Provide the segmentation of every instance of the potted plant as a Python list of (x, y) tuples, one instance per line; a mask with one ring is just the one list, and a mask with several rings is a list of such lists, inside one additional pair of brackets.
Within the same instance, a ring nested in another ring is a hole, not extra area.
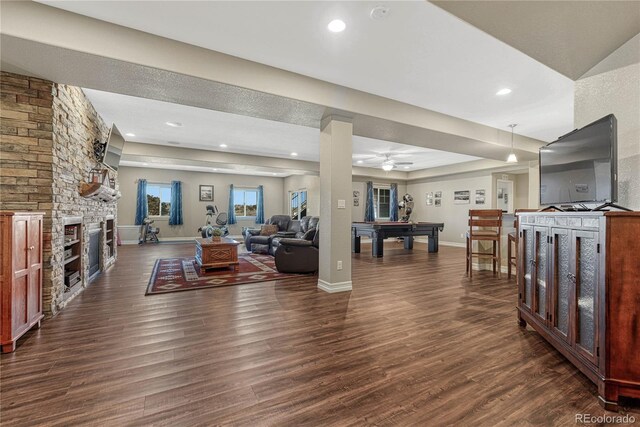
[(221, 229), (219, 228), (213, 228), (211, 231), (211, 237), (213, 241), (220, 241), (223, 233)]

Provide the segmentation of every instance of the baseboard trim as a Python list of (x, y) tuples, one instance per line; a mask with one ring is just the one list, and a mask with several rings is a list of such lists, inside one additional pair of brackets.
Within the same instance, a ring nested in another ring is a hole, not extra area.
[(439, 245), (447, 246), (456, 247), (466, 248), (466, 243), (451, 242), (443, 241), (439, 241)]
[(352, 281), (339, 282), (335, 283), (330, 283), (320, 279), (318, 281), (318, 288), (326, 292), (331, 293), (343, 292), (347, 292), (352, 290)]

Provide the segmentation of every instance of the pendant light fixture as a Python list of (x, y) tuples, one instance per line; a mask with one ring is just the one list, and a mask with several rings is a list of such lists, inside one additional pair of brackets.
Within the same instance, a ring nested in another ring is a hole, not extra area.
[(514, 128), (518, 125), (516, 124), (511, 124), (507, 126), (511, 128), (511, 151), (507, 159), (507, 163), (517, 163), (517, 158), (514, 152)]

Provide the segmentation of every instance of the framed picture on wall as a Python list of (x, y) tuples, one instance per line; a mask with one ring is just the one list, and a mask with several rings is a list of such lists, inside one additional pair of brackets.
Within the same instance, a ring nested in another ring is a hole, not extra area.
[(214, 186), (210, 185), (200, 185), (199, 188), (199, 200), (202, 201), (214, 201)]
[(353, 197), (355, 198), (359, 198), (360, 194), (360, 191), (356, 190), (353, 190)]
[(485, 198), (486, 194), (485, 190), (476, 190), (475, 193), (475, 203), (478, 204), (485, 204)]
[(359, 200), (358, 198), (354, 198), (353, 202), (353, 206), (356, 207), (360, 206), (359, 205)]
[(435, 205), (436, 207), (440, 207), (441, 205), (441, 200), (443, 199), (435, 199)]
[(435, 194), (435, 198), (442, 198), (442, 191), (436, 191)]
[(465, 190), (463, 191), (454, 191), (454, 204), (469, 204), (470, 202), (470, 192), (469, 190)]

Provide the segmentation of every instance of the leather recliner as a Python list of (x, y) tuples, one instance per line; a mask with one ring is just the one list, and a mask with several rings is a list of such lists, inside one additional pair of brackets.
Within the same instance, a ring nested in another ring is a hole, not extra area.
[(278, 271), (284, 273), (314, 273), (318, 271), (319, 265), (319, 228), (317, 223), (312, 239), (298, 239), (284, 238), (280, 239), (278, 248), (275, 252), (275, 263)]
[(271, 238), (277, 235), (284, 237), (294, 237), (299, 230), (299, 225), (300, 221), (293, 220), (287, 215), (274, 215), (266, 221), (264, 225), (276, 225), (278, 230), (276, 233), (268, 236), (264, 236), (260, 235), (261, 229), (248, 229), (245, 233), (245, 245), (247, 249), (252, 252), (268, 253), (273, 254), (270, 249), (271, 245)]
[[(279, 233), (272, 237), (270, 244), (269, 253), (274, 256), (277, 250), (280, 245), (280, 241), (284, 238), (289, 238), (293, 237), (297, 239), (313, 240), (315, 230), (319, 222), (319, 217), (305, 216), (299, 222), (296, 228), (293, 224), (290, 228), (289, 231), (297, 230), (293, 236)], [(292, 223), (296, 223), (295, 219)]]

